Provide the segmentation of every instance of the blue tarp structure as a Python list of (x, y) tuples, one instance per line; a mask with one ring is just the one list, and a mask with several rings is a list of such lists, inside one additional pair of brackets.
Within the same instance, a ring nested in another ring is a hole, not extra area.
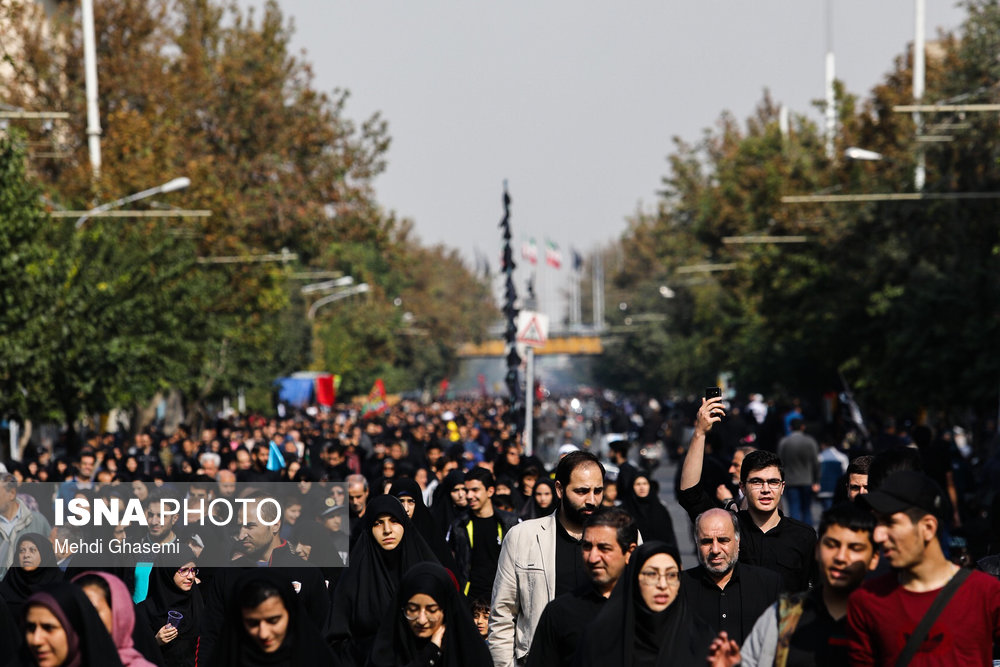
[(297, 408), (303, 408), (316, 402), (316, 383), (318, 378), (331, 378), (331, 373), (324, 371), (298, 371), (287, 377), (277, 378), (273, 383), (279, 386), (278, 400), (290, 406)]
[(312, 403), (315, 380), (310, 378), (284, 377), (286, 378), (279, 378), (275, 381), (279, 386), (279, 401), (298, 408), (302, 408)]

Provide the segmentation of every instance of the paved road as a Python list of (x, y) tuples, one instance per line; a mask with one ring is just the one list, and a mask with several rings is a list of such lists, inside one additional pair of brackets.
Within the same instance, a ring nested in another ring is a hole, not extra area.
[(678, 504), (675, 497), (674, 488), (679, 462), (675, 464), (667, 457), (654, 472), (654, 477), (660, 485), (660, 499), (670, 512), (684, 568), (692, 567), (696, 564), (694, 544), (691, 533), (691, 522), (686, 513)]

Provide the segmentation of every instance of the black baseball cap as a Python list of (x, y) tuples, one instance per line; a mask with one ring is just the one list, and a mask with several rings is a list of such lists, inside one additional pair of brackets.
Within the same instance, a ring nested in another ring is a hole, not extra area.
[(880, 514), (892, 514), (918, 508), (941, 519), (947, 518), (949, 503), (939, 485), (926, 475), (917, 471), (903, 470), (891, 474), (878, 489), (858, 498), (861, 502)]

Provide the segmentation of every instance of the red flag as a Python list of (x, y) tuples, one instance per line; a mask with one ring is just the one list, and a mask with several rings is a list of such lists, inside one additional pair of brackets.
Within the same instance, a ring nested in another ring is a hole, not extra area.
[(366, 418), (370, 416), (384, 412), (388, 407), (386, 396), (386, 390), (382, 379), (378, 378), (375, 382), (362, 409), (362, 418)]
[(449, 380), (446, 378), (441, 381), (439, 388), (439, 392), (438, 397), (442, 398), (446, 396), (450, 384)]
[(327, 407), (332, 407), (336, 399), (336, 391), (333, 374), (332, 375), (320, 376), (316, 378), (316, 400), (319, 405)]

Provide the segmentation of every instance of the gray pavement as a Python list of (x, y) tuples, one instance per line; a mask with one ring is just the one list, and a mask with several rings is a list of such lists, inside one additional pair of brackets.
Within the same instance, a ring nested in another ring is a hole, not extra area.
[(660, 485), (660, 499), (670, 512), (684, 568), (692, 567), (696, 564), (695, 555), (695, 548), (691, 533), (691, 522), (686, 513), (677, 503), (674, 490), (674, 485), (679, 463), (676, 464), (666, 456), (658, 468), (654, 471), (653, 476)]

